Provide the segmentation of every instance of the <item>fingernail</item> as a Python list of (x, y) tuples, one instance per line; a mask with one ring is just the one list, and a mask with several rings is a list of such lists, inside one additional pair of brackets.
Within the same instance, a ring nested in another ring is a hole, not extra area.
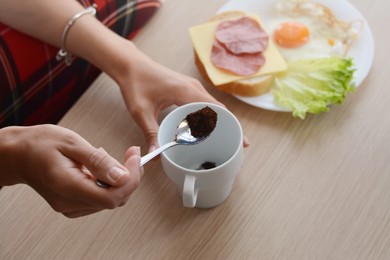
[(127, 170), (125, 170), (119, 167), (115, 166), (113, 166), (110, 171), (109, 173), (109, 177), (113, 180), (115, 181), (119, 180), (122, 176), (127, 174), (128, 173)]
[(244, 140), (244, 147), (249, 147), (250, 143), (248, 138), (246, 137), (245, 136), (243, 142)]

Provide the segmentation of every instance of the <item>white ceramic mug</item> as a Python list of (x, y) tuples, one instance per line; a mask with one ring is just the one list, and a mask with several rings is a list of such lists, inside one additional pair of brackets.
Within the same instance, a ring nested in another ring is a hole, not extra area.
[[(160, 146), (174, 140), (177, 126), (188, 114), (195, 112), (207, 106), (213, 109), (217, 114), (217, 124), (215, 129), (205, 141), (195, 145), (179, 145), (169, 149), (162, 153), (161, 158), (162, 166), (166, 175), (182, 190), (183, 203), (185, 207), (211, 208), (216, 206), (223, 202), (230, 194), (233, 186), (236, 175), (239, 173), (244, 160), (243, 143), (243, 134), (241, 126), (237, 118), (229, 111), (225, 108), (209, 103), (200, 102), (198, 103), (191, 103), (177, 108), (169, 113), (163, 120), (160, 126), (158, 136), (158, 141)], [(216, 167), (209, 169), (199, 169), (201, 165), (206, 162), (215, 163)]]

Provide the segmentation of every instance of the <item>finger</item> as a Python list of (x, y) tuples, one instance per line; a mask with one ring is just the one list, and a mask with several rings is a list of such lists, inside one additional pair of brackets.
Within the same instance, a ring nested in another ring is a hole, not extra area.
[[(86, 208), (89, 208), (94, 207), (89, 204), (81, 201), (76, 200), (72, 198), (67, 198), (66, 195), (49, 193), (51, 194), (49, 194), (44, 192), (45, 191), (40, 191), (39, 194), (44, 198), (54, 211), (58, 212), (59, 213), (64, 213), (75, 210), (82, 210)], [(61, 188), (60, 188), (56, 191), (61, 193)]]
[(85, 216), (96, 213), (102, 210), (79, 210), (81, 211), (76, 211), (61, 213), (65, 216), (69, 218), (76, 218)]
[(250, 143), (249, 144), (249, 139), (245, 136), (244, 135), (243, 142), (243, 147), (245, 148), (249, 147)]
[(126, 168), (123, 166), (116, 160), (107, 153), (103, 148), (93, 150), (88, 159), (83, 163), (91, 172), (98, 179), (103, 181), (111, 186), (117, 187), (121, 186), (127, 182), (129, 174)]
[(138, 182), (139, 182), (141, 177), (142, 177), (144, 172), (143, 167), (140, 166), (140, 158), (141, 160), (140, 153), (140, 147), (133, 146), (128, 149), (126, 153), (126, 157), (125, 166), (128, 170), (130, 173), (130, 177), (133, 181)]
[[(121, 180), (121, 181), (125, 180), (124, 184), (115, 188), (112, 184), (109, 189), (103, 189), (97, 186), (94, 178), (91, 178), (91, 174), (85, 173), (80, 165), (85, 165), (92, 174), (104, 181), (109, 182), (103, 178), (102, 175), (98, 175), (93, 162), (90, 154), (96, 153), (98, 151), (103, 154), (102, 157), (106, 157), (107, 153), (102, 149), (97, 149), (93, 147), (86, 141), (80, 137), (79, 142), (76, 142), (78, 146), (72, 145), (61, 148), (62, 152), (69, 164), (56, 169), (60, 171), (57, 175), (66, 175), (64, 182), (59, 185), (62, 190), (62, 194), (72, 194), (73, 198), (77, 198), (98, 208), (112, 209), (122, 204), (130, 195), (133, 190), (138, 186), (140, 177), (139, 161), (136, 166), (135, 177), (130, 175), (126, 167), (121, 165), (114, 159), (108, 156), (110, 160), (114, 160), (114, 167), (123, 167), (127, 174), (126, 178)], [(138, 153), (138, 161), (140, 157), (139, 147), (138, 151), (131, 153), (133, 158)], [(105, 161), (103, 159), (99, 161)]]
[(140, 156), (141, 155), (140, 151), (140, 147), (137, 146), (133, 146), (129, 148), (128, 149), (125, 154), (125, 163), (131, 156), (135, 155), (135, 154)]
[[(138, 126), (140, 127), (144, 134), (147, 143), (149, 148), (149, 152), (153, 151), (154, 150), (158, 147), (157, 135), (159, 127), (159, 125), (157, 119), (157, 114), (152, 111), (146, 111), (144, 109), (142, 113), (138, 112), (136, 112), (132, 115)], [(152, 105), (149, 107), (153, 107)]]
[(92, 205), (88, 203), (86, 203), (82, 201), (66, 198), (58, 200), (53, 204), (51, 204), (52, 208), (57, 212), (64, 214), (83, 211), (94, 211), (96, 212), (105, 209), (105, 208)]
[(127, 196), (127, 194), (123, 195), (122, 192), (116, 192), (117, 188), (103, 189), (97, 186), (95, 182), (95, 177), (91, 178), (91, 175), (87, 174), (79, 167), (73, 166), (60, 167), (56, 170), (60, 171), (55, 175), (63, 175), (67, 177), (62, 179), (60, 184), (55, 187), (56, 193), (63, 196), (59, 197), (53, 198), (49, 204), (58, 212), (65, 212), (71, 209), (81, 210), (82, 209), (112, 209), (119, 206)]
[[(84, 189), (77, 187), (84, 181), (77, 178), (78, 182), (73, 182), (74, 177), (70, 176), (66, 174), (68, 178), (59, 186), (53, 188), (57, 191), (54, 194), (50, 189), (46, 190), (40, 190), (39, 193), (47, 202), (52, 208), (55, 211), (62, 214), (76, 211), (95, 210), (101, 210), (105, 208), (98, 203), (92, 204), (91, 201), (99, 197), (99, 195), (85, 195), (85, 192), (82, 193), (79, 191)], [(78, 176), (82, 176), (82, 174), (77, 174)], [(91, 197), (92, 199), (87, 198)]]
[(129, 172), (129, 181), (124, 185), (114, 190), (116, 194), (118, 194), (121, 201), (115, 205), (117, 206), (121, 206), (125, 205), (130, 196), (133, 192), (139, 185), (144, 172), (143, 167), (140, 166), (141, 157), (140, 154), (140, 147), (134, 146), (128, 149), (125, 155), (126, 158), (125, 165)]
[(83, 165), (97, 178), (103, 181), (111, 186), (120, 186), (127, 182), (129, 173), (125, 167), (112, 157), (102, 148), (97, 149), (91, 145), (83, 139), (75, 144), (69, 145), (62, 148), (61, 152), (67, 157)]

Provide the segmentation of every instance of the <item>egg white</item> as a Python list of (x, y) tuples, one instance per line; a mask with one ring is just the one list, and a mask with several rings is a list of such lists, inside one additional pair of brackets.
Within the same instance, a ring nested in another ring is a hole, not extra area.
[[(296, 59), (309, 58), (317, 58), (331, 56), (344, 56), (345, 54), (346, 48), (342, 41), (342, 35), (328, 25), (323, 21), (309, 16), (302, 17), (302, 16), (291, 16), (284, 14), (279, 14), (271, 20), (266, 21), (265, 26), (271, 40), (273, 40), (275, 29), (281, 24), (285, 22), (295, 22), (303, 24), (309, 29), (309, 41), (300, 47), (292, 48), (286, 48), (281, 46), (276, 43), (275, 44), (286, 61), (291, 61)], [(334, 43), (332, 44), (328, 43), (330, 38)]]

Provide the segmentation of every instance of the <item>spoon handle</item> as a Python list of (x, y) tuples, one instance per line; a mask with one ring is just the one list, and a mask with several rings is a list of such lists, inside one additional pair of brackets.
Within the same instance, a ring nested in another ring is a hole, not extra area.
[(176, 141), (172, 141), (160, 147), (148, 154), (144, 155), (141, 159), (140, 165), (141, 167), (155, 157), (167, 149), (172, 147), (178, 144)]
[[(176, 141), (172, 141), (158, 148), (150, 153), (145, 155), (142, 157), (141, 158), (140, 167), (141, 167), (148, 162), (161, 153), (167, 149), (172, 147), (178, 144)], [(102, 188), (106, 188), (110, 187), (110, 185), (98, 179), (97, 178), (96, 183), (97, 185)]]

